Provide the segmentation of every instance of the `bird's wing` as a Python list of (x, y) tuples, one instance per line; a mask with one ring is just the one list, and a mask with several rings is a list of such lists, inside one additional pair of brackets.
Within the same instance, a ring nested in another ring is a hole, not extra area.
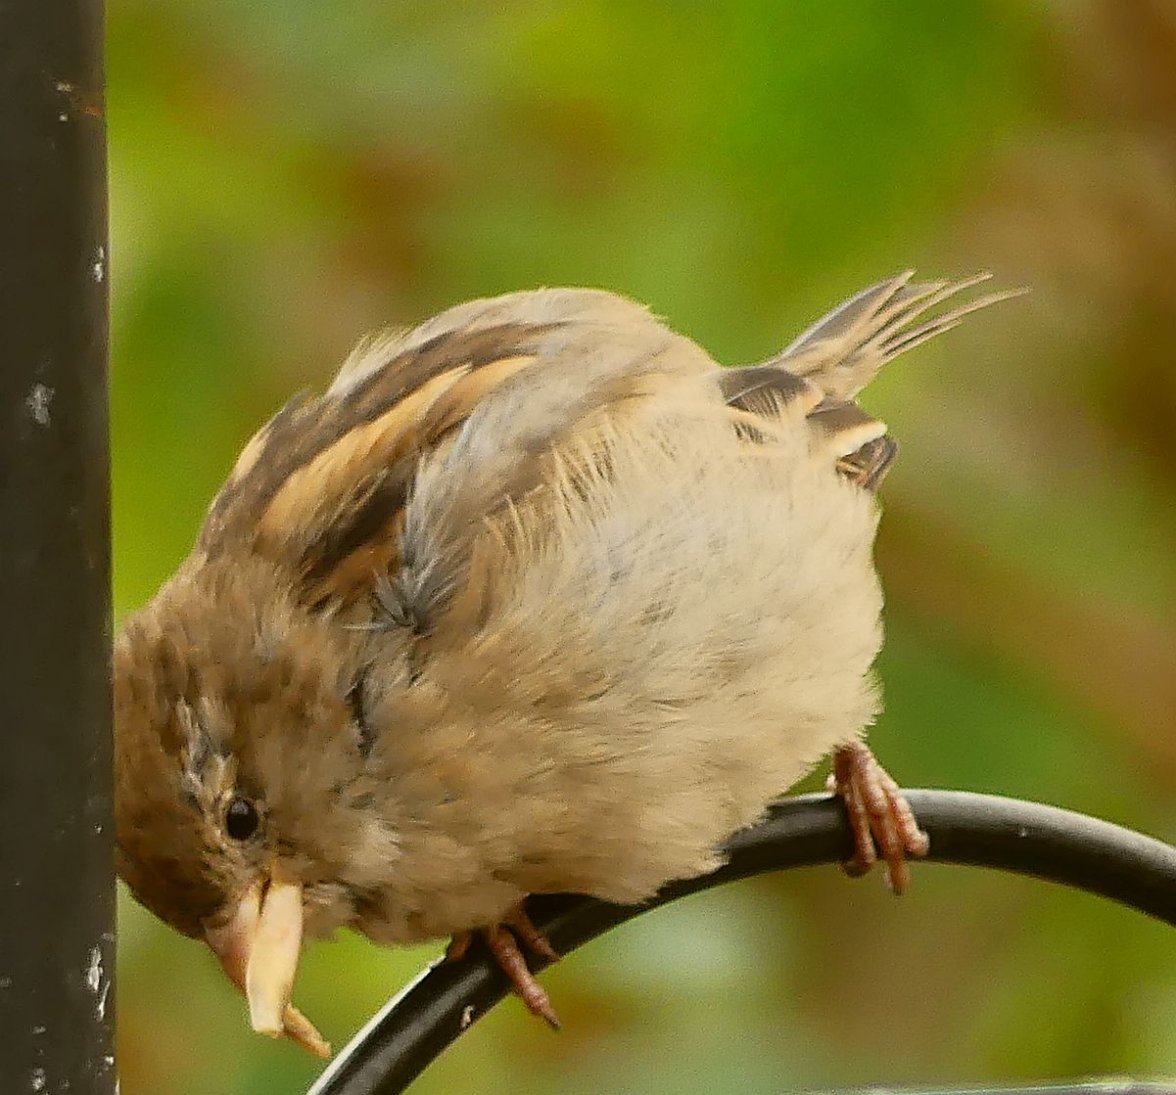
[[(446, 486), (448, 534), (459, 540), (458, 522), (480, 523), (491, 509), (527, 490), (537, 481), (541, 454), (552, 449), (575, 424), (603, 404), (622, 402), (666, 374), (705, 373), (715, 365), (694, 343), (669, 331), (641, 306), (612, 294), (591, 290), (555, 289), (513, 294), (457, 306), (407, 332), (376, 339), (356, 350), (323, 397), (294, 399), (251, 439), (211, 506), (194, 555), (200, 563), (242, 546), (286, 569), (306, 604), (321, 609), (369, 595), (377, 578), (397, 570), (407, 507), (423, 456), (452, 449), (447, 463), (459, 471)], [(462, 429), (493, 392), (497, 409), (490, 428)]]

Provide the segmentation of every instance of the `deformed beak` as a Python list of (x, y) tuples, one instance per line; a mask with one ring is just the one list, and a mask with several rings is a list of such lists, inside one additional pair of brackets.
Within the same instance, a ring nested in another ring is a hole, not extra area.
[(301, 884), (274, 877), (257, 882), (244, 894), (228, 922), (221, 926), (206, 928), (204, 937), (227, 975), (247, 996), (253, 1030), (275, 1037), (283, 1034), (322, 1058), (330, 1057), (330, 1047), (311, 1023), (289, 1003), (301, 947), (303, 921)]

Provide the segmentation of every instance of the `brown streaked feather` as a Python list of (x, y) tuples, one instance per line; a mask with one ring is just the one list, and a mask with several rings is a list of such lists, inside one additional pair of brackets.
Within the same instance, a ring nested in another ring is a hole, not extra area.
[[(356, 484), (366, 483), (407, 451), (426, 442), (421, 428), (433, 404), (470, 372), (470, 365), (461, 364), (434, 375), (414, 391), (392, 404), (372, 419), (360, 422), (334, 438), (314, 456), (291, 473), (258, 516), (257, 533), (259, 538), (286, 538), (292, 529), (318, 529), (325, 511), (334, 510), (339, 500), (351, 494)], [(511, 358), (512, 362), (534, 358)]]
[(332, 601), (349, 602), (372, 585), (374, 577), (386, 574), (398, 560), (400, 537), (405, 521), (405, 506), (416, 465), (416, 459), (405, 457), (379, 477), (370, 490), (341, 507), (341, 516), (303, 550), (297, 570), (307, 603), (319, 609)]
[[(278, 562), (283, 554), (299, 569), (315, 543), (348, 545), (359, 538), (360, 524), (370, 529), (377, 523), (370, 510), (402, 506), (412, 474), (404, 462), (410, 455), (414, 466), (419, 455), (471, 410), (477, 398), (536, 360), (535, 344), (557, 324), (504, 326), (439, 334), (361, 375), (334, 395), (292, 401), (246, 445), (230, 477), (213, 502), (196, 548), (206, 558), (214, 557), (229, 543), (242, 541)], [(467, 396), (444, 403), (445, 415), (433, 418), (428, 412), (455, 385)], [(385, 525), (395, 514), (385, 511)]]
[[(296, 445), (314, 404), (305, 393), (298, 393), (271, 419), (261, 428), (245, 446), (226, 482), (210, 504), (207, 516), (197, 541), (197, 551), (208, 557), (216, 556), (221, 546), (220, 540), (236, 526), (238, 514), (250, 509), (250, 501), (256, 506), (267, 502), (276, 488), (284, 479), (289, 453)], [(256, 516), (256, 507), (250, 511)]]
[(253, 469), (268, 445), (274, 426), (273, 420), (262, 427), (249, 441), (239, 455), (228, 478), (228, 482), (239, 481), (245, 478)]
[[(697, 347), (666, 329), (642, 307), (615, 295), (589, 290), (541, 290), (460, 305), (406, 332), (371, 341), (351, 356), (324, 396), (291, 404), (252, 440), (210, 510), (193, 558), (197, 565), (230, 548), (250, 551), (280, 566), (310, 607), (341, 606), (369, 594), (380, 576), (393, 577), (415, 590), (413, 612), (430, 607), (442, 591), (451, 589), (472, 530), (482, 526), (489, 511), (533, 489), (542, 477), (543, 453), (576, 422), (605, 404), (626, 400), (638, 377), (656, 372), (660, 356), (677, 347), (669, 363), (675, 372), (701, 371), (711, 362)], [(428, 537), (406, 538), (406, 511), (425, 462), (457, 447), (456, 463), (443, 474), (442, 509), (430, 519)], [(462, 425), (489, 401), (501, 410), (471, 437)], [(545, 381), (522, 388), (512, 382), (532, 366), (543, 367)], [(504, 401), (487, 397), (509, 387), (514, 393)]]
[(390, 340), (388, 360), (351, 377), (343, 385), (332, 384), (327, 397), (342, 409), (352, 402), (362, 403), (373, 398), (382, 400), (384, 395), (391, 395), (393, 401), (404, 397), (438, 372), (463, 363), (475, 371), (508, 356), (534, 355), (538, 340), (561, 325), (558, 321), (543, 323), (503, 322), (494, 325), (444, 330), (402, 350), (398, 349), (399, 340)]
[(773, 414), (783, 407), (796, 406), (813, 429), (813, 443), (818, 450), (828, 453), (830, 460), (844, 476), (865, 489), (875, 490), (897, 451), (897, 445), (885, 435), (886, 427), (853, 402), (825, 398), (817, 385), (778, 366), (755, 366), (721, 371), (719, 385), (725, 401), (738, 415), (734, 424), (740, 436), (749, 441), (759, 443), (766, 439), (758, 425), (764, 413)]
[(465, 420), (480, 400), (491, 391), (537, 360), (533, 355), (518, 355), (499, 358), (487, 363), (455, 384), (429, 410), (426, 431), (430, 437), (438, 439)]
[(729, 406), (741, 410), (754, 410), (757, 403), (762, 407), (765, 397), (777, 400), (783, 405), (798, 403), (806, 413), (821, 402), (823, 394), (816, 385), (782, 367), (770, 365), (762, 365), (722, 370), (717, 383), (725, 401)]
[(839, 460), (837, 465), (839, 472), (865, 490), (876, 491), (884, 478), (897, 454), (898, 445), (888, 434), (869, 442)]
[[(320, 494), (335, 501), (332, 517), (315, 525), (321, 533), (304, 545), (299, 568), (309, 602), (318, 606), (332, 600), (349, 602), (371, 585), (374, 576), (388, 573), (396, 559), (405, 518), (404, 509), (421, 457), (441, 445), (450, 433), (466, 420), (483, 397), (537, 360), (535, 355), (514, 355), (490, 361), (475, 369), (464, 368), (439, 375), (387, 412), (385, 417), (342, 438), (324, 457), (347, 446), (351, 437), (375, 426), (385, 426), (378, 434), (382, 443), (363, 453), (364, 438), (357, 438), (360, 457), (343, 452), (344, 470), (337, 482), (323, 483)], [(405, 420), (388, 426), (387, 419), (401, 413)], [(425, 393), (432, 385), (438, 385), (437, 393)], [(289, 521), (284, 513), (276, 521)]]
[(884, 435), (886, 431), (885, 425), (868, 414), (853, 402), (826, 400), (807, 416), (810, 424), (815, 428), (819, 444), (835, 458), (840, 459)]
[(897, 453), (897, 445), (886, 433), (886, 425), (871, 416), (854, 402), (826, 400), (808, 416), (809, 422), (816, 428), (822, 448), (835, 457), (837, 470), (848, 479), (866, 490), (876, 490)]
[(725, 402), (731, 410), (735, 430), (742, 439), (756, 444), (765, 442), (764, 415), (774, 416), (784, 409), (797, 410), (801, 416), (806, 415), (822, 401), (823, 393), (816, 385), (778, 366), (763, 365), (721, 369), (718, 375), (718, 387)]
[[(300, 568), (309, 603), (349, 602), (371, 586), (374, 576), (407, 570), (413, 573), (396, 587), (406, 608), (416, 619), (427, 620), (438, 602), (450, 593), (467, 546), (485, 526), (485, 519), (507, 504), (537, 490), (546, 475), (551, 451), (574, 424), (578, 431), (591, 431), (584, 418), (604, 405), (613, 413), (648, 390), (650, 377), (620, 377), (596, 390), (592, 404), (566, 406), (561, 415), (544, 418), (541, 432), (516, 446), (500, 431), (500, 444), (493, 466), (482, 465), (482, 476), (463, 474), (454, 465), (449, 489), (445, 493), (445, 515), (433, 518), (429, 534), (435, 543), (446, 542), (445, 562), (436, 548), (428, 552), (429, 561), (410, 557), (420, 537), (404, 538), (406, 508), (424, 456), (445, 460), (457, 429), (470, 418), (485, 397), (535, 360), (519, 356), (494, 362), (456, 382), (427, 412), (418, 429), (418, 442), (374, 474), (338, 511), (317, 540), (307, 546)], [(461, 451), (452, 460), (466, 470), (471, 462)]]

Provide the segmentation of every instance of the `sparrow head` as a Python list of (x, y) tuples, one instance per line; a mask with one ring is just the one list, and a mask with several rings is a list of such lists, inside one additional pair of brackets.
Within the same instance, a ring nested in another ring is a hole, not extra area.
[(284, 1032), (321, 1055), (329, 1049), (311, 1025), (288, 1003), (304, 933), (322, 936), (354, 917), (347, 865), (361, 841), (371, 844), (371, 791), (363, 774), (366, 749), (355, 699), (354, 652), (348, 648), (349, 630), (327, 627), (295, 609), (271, 587), (253, 589), (248, 568), (204, 568), (195, 579), (181, 571), (146, 608), (128, 621), (114, 652), (117, 868), (136, 898), (179, 931), (208, 943), (231, 980), (247, 995), (253, 1028), (276, 1036)]

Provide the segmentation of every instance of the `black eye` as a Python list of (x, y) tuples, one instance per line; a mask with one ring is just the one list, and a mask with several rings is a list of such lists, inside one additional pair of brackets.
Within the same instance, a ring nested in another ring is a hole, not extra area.
[(234, 797), (228, 806), (225, 815), (225, 829), (230, 838), (239, 841), (248, 840), (257, 830), (260, 822), (256, 807), (248, 800), (241, 797)]

